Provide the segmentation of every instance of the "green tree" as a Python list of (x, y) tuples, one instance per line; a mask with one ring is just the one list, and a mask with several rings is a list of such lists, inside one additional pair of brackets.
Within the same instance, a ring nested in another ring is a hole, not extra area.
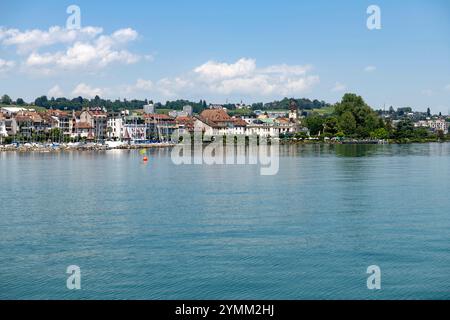
[(354, 94), (347, 93), (343, 97), (341, 101), (335, 105), (335, 113), (338, 119), (339, 129), (347, 135), (365, 138), (370, 136), (370, 133), (381, 127), (384, 127), (384, 123), (375, 111), (366, 104), (362, 97)]
[(333, 135), (337, 135), (335, 134), (339, 131), (338, 120), (336, 117), (331, 117), (327, 119), (326, 120), (324, 124), (324, 133), (327, 133)]
[(355, 118), (351, 112), (349, 111), (348, 111), (344, 113), (339, 117), (339, 130), (343, 132), (346, 136), (354, 136), (356, 132), (357, 124)]
[(305, 120), (305, 123), (310, 132), (311, 135), (318, 135), (320, 131), (321, 132), (322, 132), (324, 128), (324, 124), (325, 120), (323, 117), (317, 115), (313, 115), (309, 117), (308, 116)]
[(411, 119), (407, 119), (401, 120), (397, 125), (397, 127), (395, 133), (395, 137), (398, 139), (404, 139), (413, 138), (414, 136), (414, 125)]
[(2, 96), (1, 101), (2, 104), (9, 105), (12, 103), (12, 99), (6, 94)]
[(16, 104), (19, 105), (24, 105), (25, 103), (23, 99), (22, 98), (18, 98), (16, 101)]
[(384, 128), (379, 128), (370, 133), (371, 138), (375, 139), (384, 140), (389, 138), (389, 132)]

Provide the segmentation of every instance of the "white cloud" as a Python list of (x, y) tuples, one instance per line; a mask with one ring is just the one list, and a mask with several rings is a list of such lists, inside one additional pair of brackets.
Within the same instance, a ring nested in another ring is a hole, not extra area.
[(256, 60), (246, 58), (242, 58), (233, 63), (229, 63), (210, 61), (198, 67), (194, 68), (194, 77), (187, 79), (189, 83), (194, 84), (196, 88), (201, 88), (212, 93), (224, 95), (241, 94), (271, 96), (278, 96), (302, 94), (311, 90), (314, 86), (320, 82), (320, 78), (316, 75), (306, 75), (313, 67), (309, 65), (289, 65), (285, 64), (273, 65), (261, 68), (257, 67)]
[(106, 93), (106, 89), (96, 88), (90, 87), (90, 86), (84, 83), (79, 83), (76, 87), (72, 92), (72, 96), (77, 97), (79, 96), (88, 98), (92, 98), (96, 96), (96, 95), (101, 96), (102, 96)]
[[(69, 30), (56, 26), (46, 31), (37, 29), (24, 31), (23, 32), (16, 29), (0, 29), (0, 43), (4, 46), (15, 46), (19, 54), (27, 56), (23, 62), (21, 70), (27, 72), (44, 75), (56, 73), (59, 71), (76, 70), (83, 68), (91, 70), (96, 70), (107, 66), (114, 63), (131, 64), (138, 62), (142, 56), (129, 52), (126, 48), (128, 43), (137, 39), (139, 35), (136, 31), (130, 28), (124, 28), (116, 31), (109, 35), (102, 34), (103, 29), (96, 27), (85, 27), (79, 30)], [(65, 49), (60, 49), (62, 44)], [(59, 45), (54, 48), (53, 45)]]
[(132, 97), (137, 95), (167, 98), (176, 98), (197, 96), (218, 95), (230, 96), (235, 95), (245, 95), (257, 97), (279, 97), (300, 95), (309, 92), (320, 82), (319, 76), (307, 74), (312, 66), (288, 65), (275, 65), (258, 68), (255, 60), (243, 58), (231, 64), (214, 62), (210, 61), (198, 67), (194, 68), (189, 73), (171, 78), (166, 77), (155, 81), (138, 78), (135, 83), (105, 88), (94, 88), (84, 83), (80, 83), (72, 92), (73, 96), (80, 96), (92, 97), (96, 95), (102, 96), (110, 94), (123, 97)]
[(89, 68), (94, 69), (103, 68), (113, 63), (132, 64), (139, 61), (140, 57), (126, 50), (115, 50), (112, 43), (98, 42), (94, 44), (77, 42), (65, 52), (47, 53), (42, 54), (36, 53), (31, 53), (23, 65), (28, 68), (40, 68), (59, 69), (67, 70), (68, 69)]
[(6, 60), (0, 58), (0, 73), (3, 73), (8, 71), (14, 67), (15, 66), (15, 62), (14, 61), (10, 61)]
[(364, 69), (365, 72), (372, 72), (376, 71), (377, 67), (376, 69), (376, 66), (370, 65), (368, 67), (367, 65)]
[(54, 98), (62, 97), (64, 96), (63, 92), (59, 86), (57, 85), (55, 85), (48, 91), (47, 96), (50, 97), (56, 97)]
[(216, 61), (209, 61), (202, 65), (194, 69), (194, 72), (203, 78), (207, 80), (212, 80), (230, 78), (249, 75), (251, 73), (256, 69), (256, 63), (254, 59), (242, 58), (236, 62), (231, 64), (215, 62)]
[(6, 46), (16, 46), (18, 52), (22, 54), (36, 50), (40, 48), (58, 44), (69, 44), (78, 41), (83, 41), (95, 38), (96, 37), (103, 32), (103, 28), (87, 26), (78, 30), (74, 29), (67, 29), (57, 26), (53, 26), (46, 30), (35, 29), (31, 30), (21, 31), (17, 29), (0, 29), (0, 39), (2, 40), (2, 44)]
[(331, 90), (333, 92), (341, 92), (346, 90), (347, 88), (347, 86), (346, 85), (339, 82), (336, 82), (334, 86)]

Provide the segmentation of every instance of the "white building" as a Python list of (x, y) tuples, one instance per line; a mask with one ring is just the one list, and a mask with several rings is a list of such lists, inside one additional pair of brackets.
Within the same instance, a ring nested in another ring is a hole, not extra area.
[(122, 140), (124, 131), (123, 126), (124, 121), (123, 120), (123, 116), (121, 112), (111, 112), (108, 114), (107, 125), (107, 138), (111, 140)]
[(433, 131), (441, 131), (445, 134), (448, 134), (449, 124), (445, 119), (427, 119), (429, 120), (425, 120), (419, 121), (415, 123), (415, 127), (424, 127), (429, 128)]
[(35, 111), (33, 110), (29, 110), (24, 108), (18, 107), (2, 107), (0, 110), (0, 112), (9, 117), (10, 117), (20, 112), (25, 111)]
[(149, 114), (154, 114), (155, 112), (155, 108), (154, 104), (147, 104), (149, 105), (144, 105), (143, 110), (144, 108), (144, 113)]
[(3, 143), (3, 139), (8, 136), (6, 128), (6, 120), (4, 116), (0, 113), (0, 143)]

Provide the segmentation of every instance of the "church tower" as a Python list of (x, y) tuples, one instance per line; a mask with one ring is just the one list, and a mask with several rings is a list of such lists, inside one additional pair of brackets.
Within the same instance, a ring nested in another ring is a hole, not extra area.
[(297, 102), (293, 99), (291, 99), (289, 109), (290, 109), (289, 114), (289, 120), (292, 122), (297, 123), (298, 119), (298, 107)]

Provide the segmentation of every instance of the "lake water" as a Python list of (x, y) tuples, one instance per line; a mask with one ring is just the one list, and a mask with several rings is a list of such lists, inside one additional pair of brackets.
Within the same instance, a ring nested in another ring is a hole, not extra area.
[[(281, 146), (279, 173), (273, 176), (260, 176), (258, 166), (242, 165), (173, 165), (168, 148), (148, 151), (150, 162), (144, 165), (138, 151), (77, 152), (54, 154), (38, 154), (0, 153), (0, 299), (450, 299), (450, 144), (408, 145), (336, 146), (319, 145)], [(68, 290), (66, 269), (70, 264), (81, 267), (81, 290)], [(381, 267), (381, 290), (367, 290), (367, 270), (371, 264)]]

